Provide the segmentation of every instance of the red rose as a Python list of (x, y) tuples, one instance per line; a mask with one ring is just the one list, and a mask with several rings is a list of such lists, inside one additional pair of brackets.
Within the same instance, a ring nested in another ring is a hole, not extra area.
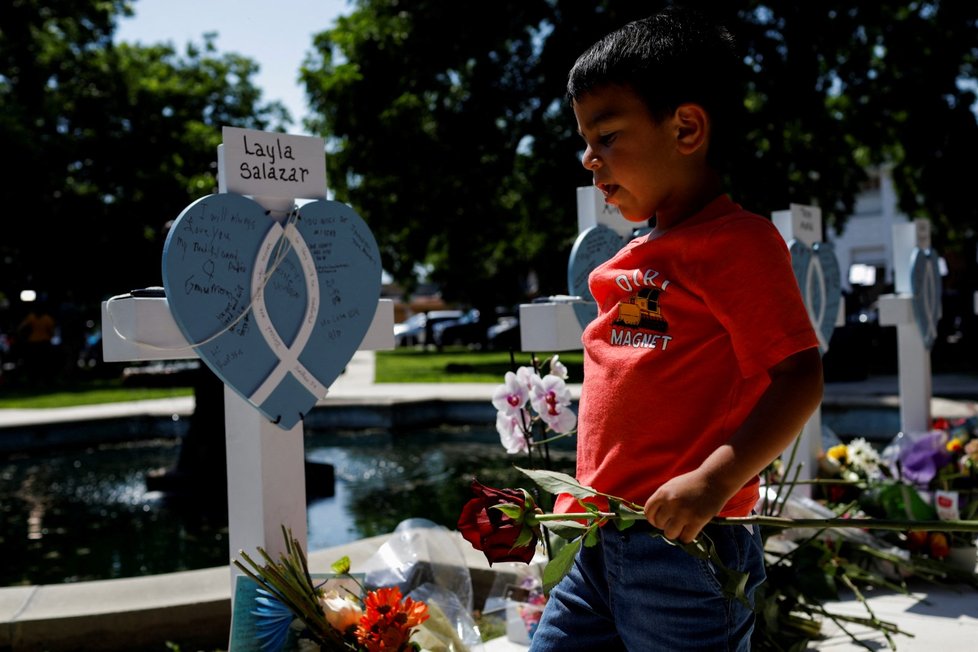
[(457, 526), (461, 534), (476, 549), (484, 553), (490, 565), (496, 562), (515, 561), (529, 563), (535, 554), (537, 535), (535, 527), (526, 522), (526, 516), (533, 513), (535, 505), (529, 495), (522, 489), (494, 489), (473, 480), (472, 489), (475, 496), (464, 505)]

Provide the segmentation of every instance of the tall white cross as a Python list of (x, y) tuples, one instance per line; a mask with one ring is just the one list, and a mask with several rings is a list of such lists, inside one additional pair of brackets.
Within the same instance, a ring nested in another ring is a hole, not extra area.
[(931, 425), (932, 376), (930, 350), (937, 335), (937, 324), (941, 316), (941, 301), (942, 287), (937, 253), (931, 248), (930, 223), (927, 219), (916, 219), (912, 223), (893, 225), (894, 279), (895, 293), (879, 296), (879, 319), (882, 326), (897, 326), (901, 432), (906, 434), (927, 432)]
[[(792, 265), (802, 294), (802, 298), (819, 342), (819, 349), (822, 356), (827, 352), (833, 329), (844, 322), (844, 306), (841, 301), (841, 291), (839, 267), (832, 245), (822, 242), (822, 221), (820, 208), (814, 206), (791, 204), (788, 210), (772, 212), (772, 220), (787, 243), (792, 257)], [(817, 476), (818, 462), (823, 450), (821, 411), (820, 406), (807, 421), (799, 437), (798, 452), (800, 465), (799, 480), (812, 480)], [(795, 490), (808, 497), (812, 494), (811, 485), (798, 485)], [(786, 469), (787, 473), (794, 474), (794, 469)]]
[[(307, 511), (305, 489), (304, 431), (301, 421), (286, 430), (275, 425), (235, 391), (225, 385), (224, 399), (228, 481), (229, 554), (234, 559), (241, 549), (254, 558), (259, 546), (275, 558), (286, 550), (281, 527), (289, 528), (304, 550), (307, 546)], [(272, 215), (288, 212), (297, 199), (326, 199), (323, 139), (225, 128), (225, 144), (218, 150), (219, 192), (232, 192), (249, 196)], [(103, 358), (109, 362), (196, 358), (197, 354), (176, 324), (165, 297), (145, 295), (150, 293), (134, 292), (102, 303)], [(268, 179), (243, 179), (237, 172), (244, 157), (254, 153), (255, 143), (271, 137), (280, 145), (285, 142), (297, 152), (308, 152), (290, 163), (307, 172), (300, 183), (277, 183)], [(380, 297), (369, 328), (359, 346), (360, 350), (393, 349), (393, 302)], [(231, 564), (231, 595), (239, 571)], [(251, 150), (241, 144), (251, 140)]]

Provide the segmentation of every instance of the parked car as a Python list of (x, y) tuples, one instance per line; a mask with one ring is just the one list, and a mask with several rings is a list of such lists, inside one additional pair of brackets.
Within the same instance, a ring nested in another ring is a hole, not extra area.
[(496, 324), (488, 327), (486, 335), (487, 339), (487, 349), (497, 351), (520, 351), (522, 346), (521, 341), (521, 334), (519, 322), (519, 318), (516, 315), (500, 317)]
[(487, 323), (482, 317), (480, 311), (472, 308), (457, 319), (444, 321), (434, 324), (432, 329), (433, 335), (433, 342), (440, 351), (444, 346), (461, 345), (476, 348), (484, 348), (486, 344)]
[(395, 324), (393, 328), (395, 344), (395, 347), (413, 346), (422, 343), (424, 337), (427, 318), (426, 313), (416, 313), (403, 321)]
[(434, 326), (440, 323), (461, 318), (465, 313), (461, 310), (456, 310), (433, 310), (426, 313), (427, 317), (424, 330), (424, 335), (422, 339), (421, 344), (425, 346), (435, 343), (434, 336)]

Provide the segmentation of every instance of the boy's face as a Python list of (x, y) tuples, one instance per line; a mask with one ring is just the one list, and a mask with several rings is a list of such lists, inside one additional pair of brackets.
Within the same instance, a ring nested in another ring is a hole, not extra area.
[(670, 117), (657, 123), (637, 93), (628, 86), (608, 85), (596, 89), (573, 103), (578, 129), (587, 146), (582, 158), (582, 165), (593, 173), (593, 183), (603, 193), (607, 204), (616, 206), (627, 220), (638, 222), (647, 220), (658, 212), (662, 214), (678, 207), (673, 205), (681, 194), (683, 165), (676, 147), (676, 132)]

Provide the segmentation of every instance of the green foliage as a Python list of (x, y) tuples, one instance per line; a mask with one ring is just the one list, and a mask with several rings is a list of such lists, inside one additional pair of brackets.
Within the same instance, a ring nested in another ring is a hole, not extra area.
[[(566, 260), (577, 233), (575, 189), (592, 181), (577, 161), (582, 146), (563, 92), (567, 71), (582, 50), (613, 28), (654, 11), (666, 2), (532, 0), (516, 3), (460, 3), (447, 0), (356, 0), (334, 26), (317, 34), (300, 73), (314, 114), (308, 125), (327, 140), (327, 174), (337, 198), (361, 212), (379, 240), (384, 267), (411, 292), (418, 264), (429, 266), (446, 299), (487, 308), (566, 291)], [(0, 136), (9, 165), (0, 194), (9, 218), (0, 247), (0, 295), (10, 297), (27, 285), (89, 305), (130, 288), (160, 284), (160, 254), (166, 227), (191, 201), (215, 190), (215, 150), (222, 125), (277, 130), (291, 122), (281, 105), (264, 103), (251, 80), (258, 66), (244, 56), (217, 53), (212, 36), (179, 52), (171, 45), (113, 44), (115, 21), (131, 12), (126, 0), (88, 0), (53, 5), (36, 0), (19, 0), (0, 4)], [(971, 155), (978, 147), (975, 113), (978, 54), (978, 3), (926, 0), (871, 3), (734, 0), (694, 0), (689, 3), (715, 13), (737, 34), (744, 58), (747, 93), (739, 161), (728, 176), (736, 200), (763, 215), (795, 203), (817, 203), (828, 223), (842, 227), (870, 165), (891, 165), (903, 211), (932, 219), (935, 245), (956, 272), (955, 261), (972, 260), (978, 213), (970, 194)]]
[(260, 92), (250, 80), (257, 70), (255, 62), (235, 54), (218, 55), (211, 36), (179, 53), (170, 45), (114, 45), (112, 37), (118, 17), (130, 13), (129, 2), (92, 0), (54, 5), (36, 0), (3, 3), (0, 14), (0, 132), (8, 165), (0, 197), (9, 218), (0, 248), (0, 292), (12, 296), (28, 285), (59, 300), (69, 289), (75, 302), (87, 305), (137, 286), (161, 285), (160, 257), (166, 222), (176, 218), (191, 201), (216, 190), (216, 149), (223, 125), (272, 130), (286, 124), (287, 114), (280, 104), (261, 105)]
[[(566, 293), (566, 259), (577, 233), (575, 188), (591, 184), (577, 160), (582, 147), (564, 93), (565, 77), (576, 56), (605, 32), (663, 7), (664, 2), (541, 0), (506, 4), (426, 1), (358, 0), (333, 29), (320, 33), (301, 73), (316, 117), (310, 125), (329, 140), (328, 174), (338, 198), (357, 208), (379, 236), (385, 268), (410, 291), (418, 264), (430, 265), (447, 298), (482, 305), (519, 301), (533, 294)], [(935, 246), (949, 253), (975, 234), (978, 210), (969, 193), (970, 155), (978, 144), (975, 114), (975, 67), (978, 60), (978, 4), (927, 1), (878, 3), (702, 0), (688, 3), (718, 15), (737, 35), (744, 59), (747, 112), (735, 133), (743, 136), (737, 164), (730, 169), (730, 188), (738, 201), (764, 215), (797, 202), (819, 204), (826, 222), (842, 228), (866, 179), (866, 165), (892, 164), (902, 207), (909, 214), (933, 219)]]

